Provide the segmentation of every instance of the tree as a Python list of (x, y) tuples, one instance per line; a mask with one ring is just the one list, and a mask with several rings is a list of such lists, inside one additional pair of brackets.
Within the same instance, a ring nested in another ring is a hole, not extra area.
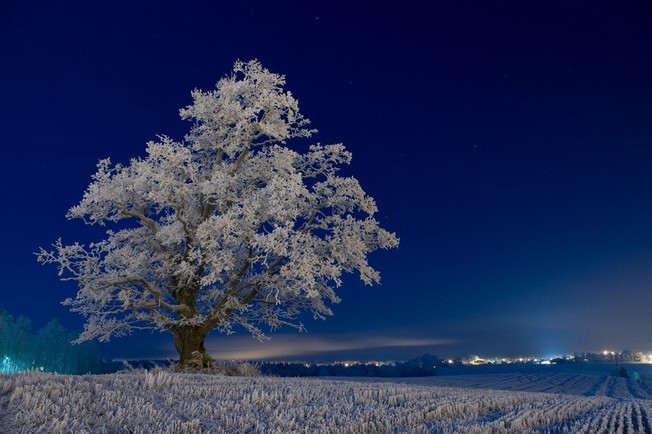
[(342, 273), (357, 273), (365, 284), (379, 283), (380, 275), (367, 262), (369, 252), (398, 246), (398, 237), (381, 228), (373, 216), (377, 210), (374, 200), (366, 194), (354, 177), (339, 176), (338, 169), (351, 161), (351, 155), (342, 144), (325, 145), (313, 144), (302, 152), (287, 145), (287, 140), (311, 137), (317, 130), (308, 129), (309, 121), (300, 114), (297, 100), (284, 88), (285, 76), (271, 73), (256, 61), (237, 62), (230, 75), (219, 80), (214, 91), (192, 91), (193, 103), (180, 111), (181, 118), (194, 122), (189, 132), (181, 142), (162, 135), (147, 144), (145, 158), (132, 158), (128, 165), (112, 164), (109, 158), (100, 160), (92, 180), (80, 203), (69, 210), (67, 218), (79, 218), (92, 225), (115, 224), (116, 230), (107, 230), (105, 239), (87, 246), (76, 243), (67, 246), (59, 239), (52, 250), (40, 249), (38, 261), (57, 265), (62, 279), (76, 281), (79, 289), (75, 298), (68, 298), (63, 303), (88, 318), (77, 343), (93, 339), (105, 341), (141, 328), (171, 332), (182, 366), (211, 364), (203, 343), (211, 330), (231, 334), (239, 325), (261, 340), (266, 338), (261, 326), (273, 330), (284, 325), (303, 329), (297, 314), (307, 310), (320, 319), (333, 314), (328, 304), (340, 302), (334, 290), (342, 284)]
[(79, 345), (71, 345), (71, 341), (75, 336), (56, 320), (51, 320), (36, 333), (32, 350), (33, 368), (41, 370), (66, 374), (72, 374), (99, 373), (106, 370), (98, 349), (94, 342), (85, 342)]

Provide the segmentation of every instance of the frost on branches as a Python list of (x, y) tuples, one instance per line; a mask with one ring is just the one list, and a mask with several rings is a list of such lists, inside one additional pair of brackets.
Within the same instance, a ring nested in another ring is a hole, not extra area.
[(312, 145), (306, 150), (287, 146), (289, 139), (310, 136), (317, 131), (307, 128), (309, 121), (300, 114), (297, 100), (283, 88), (286, 79), (263, 68), (257, 61), (236, 62), (232, 74), (220, 80), (213, 92), (192, 91), (193, 104), (180, 111), (181, 118), (194, 122), (190, 131), (181, 143), (164, 136), (147, 144), (147, 155), (123, 165), (102, 159), (81, 202), (70, 209), (66, 217), (83, 219), (87, 224), (118, 224), (106, 233), (106, 239), (89, 245), (55, 243), (51, 251), (40, 249), (38, 261), (57, 264), (62, 280), (75, 280), (80, 287), (76, 296), (63, 302), (88, 319), (78, 342), (96, 338), (103, 342), (136, 329), (166, 330), (173, 334), (182, 366), (199, 362), (205, 367), (211, 362), (204, 348), (204, 339), (213, 329), (230, 334), (239, 325), (261, 340), (265, 337), (262, 328), (276, 329), (281, 326), (303, 327), (296, 319), (300, 311), (310, 311), (319, 319), (333, 314), (328, 304), (340, 301), (334, 290), (341, 285), (341, 274), (357, 272), (365, 285), (379, 282), (379, 273), (368, 264), (367, 255), (376, 249), (397, 247), (398, 237), (381, 228), (373, 216), (377, 210), (374, 200), (366, 195), (355, 178), (338, 176), (338, 168), (351, 162), (351, 155), (343, 145)]

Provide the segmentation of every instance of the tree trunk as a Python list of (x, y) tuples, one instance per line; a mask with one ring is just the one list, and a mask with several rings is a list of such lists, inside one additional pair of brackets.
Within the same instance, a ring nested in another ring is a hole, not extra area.
[(175, 346), (180, 357), (179, 366), (182, 368), (190, 368), (195, 369), (210, 368), (212, 365), (212, 359), (205, 349), (204, 342), (207, 333), (202, 327), (194, 326), (182, 326), (173, 332), (175, 342)]

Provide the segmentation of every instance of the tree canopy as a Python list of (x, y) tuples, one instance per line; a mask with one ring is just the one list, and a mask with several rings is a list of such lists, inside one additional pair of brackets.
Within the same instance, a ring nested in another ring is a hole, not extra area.
[(51, 250), (40, 249), (38, 261), (57, 265), (62, 279), (77, 281), (79, 288), (76, 297), (65, 299), (64, 304), (88, 318), (78, 342), (98, 338), (101, 342), (142, 328), (172, 332), (183, 365), (200, 355), (202, 366), (209, 362), (202, 342), (211, 329), (230, 334), (239, 326), (261, 339), (265, 337), (265, 328), (272, 330), (282, 326), (303, 327), (297, 316), (307, 310), (319, 319), (332, 315), (330, 304), (340, 301), (334, 290), (342, 284), (342, 273), (357, 273), (365, 284), (379, 283), (380, 275), (367, 261), (369, 252), (398, 246), (398, 237), (382, 228), (374, 217), (378, 207), (353, 177), (339, 175), (339, 169), (351, 162), (351, 153), (342, 145), (302, 144), (316, 132), (299, 111), (298, 102), (284, 87), (285, 77), (268, 71), (258, 61), (236, 62), (231, 74), (219, 80), (214, 91), (192, 91), (192, 104), (180, 110), (181, 117), (192, 122), (190, 131), (181, 142), (162, 135), (147, 144), (145, 157), (131, 159), (128, 164), (113, 164), (108, 158), (98, 161), (97, 170), (80, 203), (70, 209), (66, 217), (82, 219), (90, 225), (113, 225), (103, 240), (87, 245), (56, 242)]

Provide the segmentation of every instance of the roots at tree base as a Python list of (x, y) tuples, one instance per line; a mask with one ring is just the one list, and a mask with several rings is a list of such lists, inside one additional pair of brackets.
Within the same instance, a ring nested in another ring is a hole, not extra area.
[(178, 364), (180, 368), (194, 369), (213, 368), (213, 363), (212, 359), (205, 349), (204, 343), (207, 333), (203, 327), (193, 326), (187, 326), (176, 329), (173, 333), (176, 349), (179, 355), (180, 359)]

